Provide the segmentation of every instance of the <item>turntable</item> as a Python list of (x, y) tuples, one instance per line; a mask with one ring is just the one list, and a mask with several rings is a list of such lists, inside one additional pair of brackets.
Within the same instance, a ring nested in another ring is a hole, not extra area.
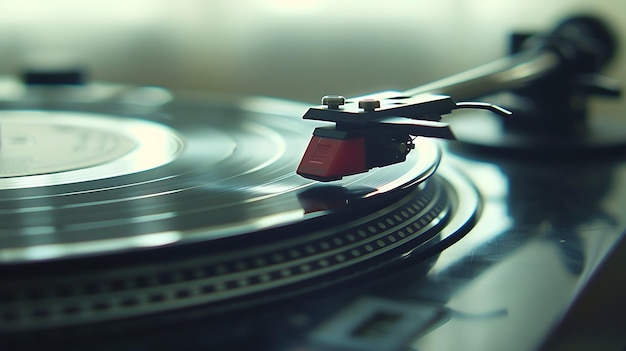
[[(0, 98), (0, 332), (10, 350), (54, 345), (66, 349), (146, 349), (391, 350), (502, 349), (523, 350), (539, 348), (587, 290), (605, 260), (617, 246), (626, 227), (626, 176), (622, 154), (626, 139), (626, 128), (588, 115), (583, 101), (592, 93), (618, 96), (620, 90), (596, 74), (615, 52), (614, 41), (602, 23), (592, 18), (575, 18), (561, 23), (553, 32), (521, 39), (509, 58), (457, 76), (403, 92), (383, 92), (349, 99), (327, 95), (320, 106), (256, 97), (188, 98), (161, 88), (67, 81), (73, 74), (28, 73), (24, 83), (7, 77), (0, 84), (19, 94)], [(480, 108), (489, 112), (456, 112), (460, 108)], [(447, 144), (438, 139), (459, 139)]]

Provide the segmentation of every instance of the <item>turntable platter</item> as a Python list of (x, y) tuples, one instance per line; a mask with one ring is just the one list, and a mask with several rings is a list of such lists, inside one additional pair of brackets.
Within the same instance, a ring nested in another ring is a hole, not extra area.
[[(3, 176), (0, 180), (0, 267), (4, 277), (0, 300), (13, 307), (0, 311), (0, 318), (9, 330), (45, 329), (111, 320), (201, 305), (221, 310), (320, 288), (403, 260), (428, 257), (459, 239), (472, 227), (480, 208), (476, 191), (464, 178), (449, 168), (436, 171), (441, 155), (437, 143), (420, 137), (406, 162), (348, 177), (331, 185), (302, 178), (294, 173), (312, 128), (294, 110), (303, 111), (307, 106), (267, 99), (249, 98), (230, 104), (177, 100), (146, 114), (133, 114), (122, 104), (66, 104), (45, 112), (14, 109), (0, 113), (3, 137), (2, 160)], [(6, 160), (21, 147), (36, 151), (20, 151), (34, 160), (30, 168), (16, 169)], [(66, 155), (49, 164), (45, 156), (65, 151)]]

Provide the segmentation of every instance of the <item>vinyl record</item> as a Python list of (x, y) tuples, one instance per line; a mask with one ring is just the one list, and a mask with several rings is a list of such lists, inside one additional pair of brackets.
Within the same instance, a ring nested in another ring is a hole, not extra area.
[(218, 99), (173, 99), (157, 90), (157, 99), (144, 99), (155, 92), (138, 87), (105, 99), (35, 99), (5, 104), (0, 112), (2, 133), (0, 163), (0, 267), (3, 276), (0, 299), (7, 308), (0, 309), (0, 319), (4, 331), (42, 330), (138, 317), (199, 306), (211, 313), (277, 299), (323, 288), (413, 257), (427, 257), (455, 241), (470, 229), (479, 211), (478, 195), (465, 179), (449, 168), (434, 174), (442, 155), (436, 142), (419, 137), (406, 162), (348, 177), (339, 182), (321, 183), (297, 176), (295, 170), (316, 124), (300, 120), (307, 105), (264, 98)]
[[(326, 214), (331, 208), (320, 210), (306, 209), (298, 195), (319, 185), (294, 173), (314, 126), (299, 119), (303, 110), (285, 115), (274, 113), (285, 109), (279, 101), (247, 99), (239, 102), (240, 106), (252, 107), (263, 103), (267, 113), (254, 112), (244, 108), (222, 108), (201, 103), (169, 103), (155, 116), (134, 117), (123, 112), (125, 106), (106, 106), (107, 113), (98, 112), (98, 105), (88, 105), (80, 111), (72, 111), (61, 106), (53, 110), (1, 110), (2, 146), (0, 157), (0, 260), (5, 263), (55, 259), (209, 240), (267, 229)], [(441, 155), (436, 145), (426, 140), (419, 140), (409, 162), (345, 179), (333, 184), (351, 197), (351, 201), (405, 188), (426, 179), (437, 167)]]

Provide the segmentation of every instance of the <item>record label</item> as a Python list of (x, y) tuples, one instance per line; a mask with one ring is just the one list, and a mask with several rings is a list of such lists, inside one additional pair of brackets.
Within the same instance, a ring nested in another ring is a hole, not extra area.
[(0, 189), (5, 189), (66, 184), (73, 182), (107, 178), (139, 172), (163, 165), (174, 159), (182, 151), (182, 142), (174, 131), (162, 125), (138, 119), (125, 119), (96, 114), (61, 111), (1, 111), (0, 116)]

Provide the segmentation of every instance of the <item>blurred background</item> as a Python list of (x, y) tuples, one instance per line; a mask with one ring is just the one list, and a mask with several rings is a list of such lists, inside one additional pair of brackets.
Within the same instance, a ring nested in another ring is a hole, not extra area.
[[(91, 80), (161, 86), (176, 90), (261, 95), (315, 103), (325, 94), (352, 96), (389, 89), (404, 90), (495, 60), (507, 54), (509, 34), (514, 31), (546, 31), (571, 14), (596, 14), (613, 26), (621, 43), (620, 52), (605, 73), (625, 84), (626, 80), (626, 0), (387, 0), (383, 1), (363, 0), (108, 0), (0, 0), (0, 75), (17, 75), (27, 68), (82, 66)], [(626, 111), (626, 100), (604, 101), (597, 99), (594, 107), (621, 118)]]
[[(316, 103), (323, 94), (335, 93), (350, 96), (387, 89), (407, 89), (501, 57), (507, 53), (508, 34), (512, 31), (547, 30), (569, 14), (594, 13), (606, 18), (621, 35), (622, 46), (626, 45), (626, 2), (619, 0), (538, 0), (516, 1), (476, 0), (388, 0), (384, 1), (274, 0), (205, 1), (201, 0), (117, 0), (95, 1), (67, 0), (0, 0), (0, 75), (18, 73), (25, 67), (76, 64), (85, 67), (91, 79), (168, 87), (172, 89), (264, 95)], [(622, 51), (607, 72), (621, 81), (626, 81), (626, 62)], [(619, 111), (624, 111), (625, 104), (617, 103)]]

